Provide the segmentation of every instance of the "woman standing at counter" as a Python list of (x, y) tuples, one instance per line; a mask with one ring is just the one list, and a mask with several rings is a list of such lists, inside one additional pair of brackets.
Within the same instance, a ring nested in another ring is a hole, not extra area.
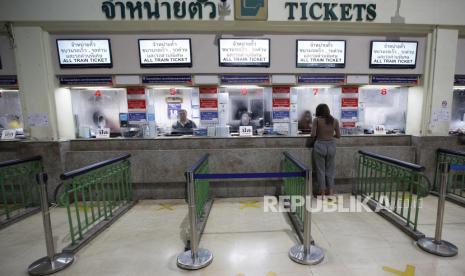
[(320, 190), (319, 195), (334, 195), (335, 162), (336, 148), (336, 144), (334, 138), (340, 138), (341, 134), (340, 135), (339, 122), (330, 113), (329, 107), (325, 104), (319, 104), (316, 109), (316, 117), (313, 121), (312, 126), (312, 136), (315, 140), (313, 151), (313, 156), (316, 168), (317, 180)]

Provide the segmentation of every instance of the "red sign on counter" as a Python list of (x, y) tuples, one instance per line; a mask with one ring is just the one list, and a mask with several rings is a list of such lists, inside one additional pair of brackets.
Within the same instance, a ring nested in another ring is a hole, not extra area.
[(358, 98), (342, 98), (342, 105), (343, 109), (345, 107), (358, 107)]
[(200, 108), (203, 109), (211, 109), (209, 108), (216, 109), (218, 106), (218, 101), (217, 99), (201, 98), (200, 101)]
[(272, 92), (275, 93), (290, 93), (290, 87), (273, 87)]
[(216, 94), (218, 89), (217, 87), (200, 87), (199, 89), (199, 93), (202, 94)]
[(141, 95), (145, 94), (145, 88), (143, 87), (131, 87), (127, 88), (127, 94), (130, 95)]
[(356, 87), (342, 87), (342, 90), (341, 90), (343, 94), (348, 94), (357, 93), (359, 92), (359, 88), (355, 86)]
[(342, 122), (342, 128), (355, 128), (356, 126), (356, 122)]
[(280, 107), (285, 107), (289, 108), (290, 106), (290, 99), (288, 98), (275, 98), (272, 100), (273, 104), (273, 108)]
[(128, 109), (146, 109), (146, 101), (144, 100), (128, 100)]

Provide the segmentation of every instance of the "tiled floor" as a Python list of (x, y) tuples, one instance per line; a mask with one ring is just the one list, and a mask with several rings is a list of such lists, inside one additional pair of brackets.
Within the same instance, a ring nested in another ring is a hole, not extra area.
[[(209, 249), (214, 253), (214, 262), (202, 271), (191, 272), (180, 270), (176, 265), (176, 257), (183, 249), (187, 231), (187, 205), (182, 201), (142, 201), (77, 254), (75, 263), (71, 267), (56, 275), (154, 275), (257, 276), (336, 275), (352, 276), (405, 275), (427, 276), (432, 275), (465, 276), (465, 256), (462, 252), (465, 248), (465, 208), (447, 203), (444, 230), (444, 237), (458, 246), (460, 250), (459, 256), (452, 258), (441, 258), (427, 254), (416, 247), (410, 238), (379, 216), (372, 213), (314, 213), (312, 232), (317, 244), (325, 250), (326, 258), (321, 264), (311, 267), (295, 264), (287, 256), (289, 249), (298, 241), (284, 213), (264, 213), (262, 198), (222, 199), (215, 200), (200, 246)], [(45, 254), (43, 238), (41, 216), (37, 215), (0, 231), (0, 276), (26, 275), (26, 268), (31, 262)], [(429, 235), (434, 233), (437, 197), (428, 197), (421, 212), (419, 229)], [(66, 216), (62, 209), (53, 209), (52, 214), (54, 233), (60, 250), (67, 242)], [(394, 273), (385, 271), (382, 267), (389, 267), (400, 272)], [(414, 273), (406, 273), (408, 264)]]

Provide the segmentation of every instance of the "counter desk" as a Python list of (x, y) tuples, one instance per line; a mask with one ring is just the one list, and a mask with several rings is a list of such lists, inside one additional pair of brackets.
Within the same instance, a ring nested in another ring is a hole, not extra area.
[[(50, 185), (54, 188), (59, 182), (59, 177), (61, 173), (126, 153), (131, 153), (132, 170), (131, 175), (135, 187), (136, 195), (140, 198), (182, 198), (184, 194), (185, 170), (206, 153), (210, 154), (210, 172), (238, 173), (243, 172), (280, 172), (282, 152), (288, 151), (305, 164), (311, 166), (311, 148), (307, 147), (309, 136), (290, 137), (286, 136), (265, 136), (220, 138), (212, 137), (188, 137), (162, 137), (154, 139), (79, 139), (64, 141), (22, 141), (0, 142), (1, 160), (23, 157), (39, 154), (43, 155), (45, 169), (50, 175)], [(457, 137), (420, 137), (404, 135), (364, 136), (344, 136), (337, 141), (336, 176), (337, 191), (348, 191), (356, 176), (356, 161), (357, 151), (361, 149), (377, 153), (426, 166), (428, 175), (432, 176), (436, 149), (447, 145), (450, 149), (465, 150), (465, 146), (461, 145)], [(252, 196), (260, 196), (264, 194), (274, 194), (276, 187), (276, 181), (233, 181), (213, 183), (212, 191), (219, 197)]]

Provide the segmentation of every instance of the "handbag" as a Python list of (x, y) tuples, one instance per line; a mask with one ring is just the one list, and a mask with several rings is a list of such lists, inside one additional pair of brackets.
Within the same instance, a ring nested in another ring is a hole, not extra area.
[(307, 148), (313, 148), (316, 140), (317, 134), (318, 136), (317, 132), (318, 126), (318, 122), (317, 120), (316, 128), (314, 131), (312, 128), (312, 132), (315, 131), (316, 133), (315, 137), (311, 137), (307, 138), (306, 145)]

